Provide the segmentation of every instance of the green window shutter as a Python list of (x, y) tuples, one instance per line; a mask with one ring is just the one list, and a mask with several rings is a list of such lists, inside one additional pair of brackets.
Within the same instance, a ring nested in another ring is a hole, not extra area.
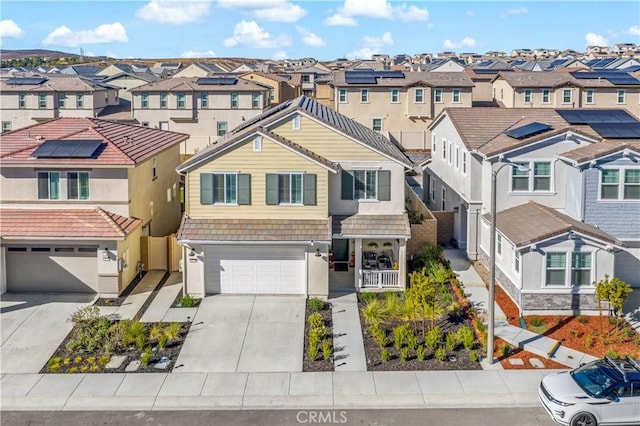
[(303, 205), (317, 205), (316, 194), (316, 188), (317, 176), (314, 174), (304, 174), (303, 177), (304, 192), (303, 193)]
[(200, 204), (206, 205), (207, 204), (213, 204), (213, 175), (209, 173), (200, 173)]
[(390, 193), (390, 182), (391, 174), (389, 170), (381, 170), (378, 174), (378, 201), (390, 201), (391, 198)]
[(354, 196), (353, 197), (354, 180), (353, 176), (349, 171), (342, 170), (341, 175), (341, 183), (342, 191), (341, 200), (353, 200)]
[(266, 205), (276, 205), (279, 203), (278, 184), (278, 174), (266, 174)]
[(251, 205), (251, 174), (237, 174), (238, 186), (238, 205)]

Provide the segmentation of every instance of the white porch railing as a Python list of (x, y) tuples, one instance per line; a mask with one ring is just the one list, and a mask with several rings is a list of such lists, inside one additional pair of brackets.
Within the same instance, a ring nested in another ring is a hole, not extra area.
[(362, 273), (363, 280), (362, 288), (369, 288), (375, 287), (379, 288), (400, 288), (399, 279), (399, 274), (397, 270), (363, 270)]

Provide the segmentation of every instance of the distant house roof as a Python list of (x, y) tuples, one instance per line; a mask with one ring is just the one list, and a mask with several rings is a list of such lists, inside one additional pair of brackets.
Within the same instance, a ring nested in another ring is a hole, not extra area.
[[(572, 218), (550, 207), (544, 206), (533, 201), (496, 213), (496, 228), (518, 248), (524, 247), (547, 239), (563, 235), (571, 231), (591, 237), (600, 241), (622, 247), (627, 245), (609, 234), (593, 226)], [(487, 221), (491, 219), (490, 213), (483, 216)]]
[(84, 238), (107, 239), (123, 239), (141, 224), (141, 220), (136, 218), (127, 218), (111, 212), (106, 211), (99, 207), (83, 209), (0, 209), (0, 215), (2, 219), (0, 223), (0, 235), (3, 239), (34, 238), (56, 238), (65, 239)]
[(87, 77), (90, 76), (95, 76), (105, 68), (101, 66), (87, 65), (71, 65), (61, 69), (60, 72), (62, 74), (69, 74), (83, 76)]
[[(360, 86), (367, 87), (410, 87), (420, 83), (432, 87), (473, 87), (474, 84), (470, 77), (464, 72), (404, 72), (403, 77), (397, 78), (386, 77), (384, 73), (391, 73), (388, 71), (372, 71), (376, 83), (348, 83), (349, 79), (350, 71), (336, 71), (333, 76), (333, 86), (338, 87)], [(399, 73), (399, 71), (394, 71), (394, 73)]]
[(158, 81), (159, 77), (153, 73), (147, 72), (123, 72), (107, 77), (103, 80), (106, 84), (114, 80), (117, 80), (124, 77), (129, 77), (139, 79), (143, 81), (148, 82)]
[[(15, 85), (16, 79), (3, 80), (0, 80), (0, 92), (90, 92), (108, 90), (117, 90), (118, 88), (105, 83), (96, 81), (73, 75), (55, 75), (47, 74), (46, 77), (41, 78), (42, 82), (31, 84), (23, 84), (29, 82), (23, 81)], [(18, 81), (22, 78), (17, 78)]]
[(579, 165), (594, 160), (627, 150), (630, 150), (640, 154), (640, 140), (625, 140), (622, 142), (619, 140), (604, 140), (604, 141), (588, 145), (560, 154), (559, 157), (568, 160), (575, 165)]
[(209, 92), (220, 91), (258, 91), (265, 90), (265, 87), (249, 81), (237, 78), (233, 75), (227, 73), (216, 75), (216, 77), (224, 77), (226, 84), (200, 84), (198, 81), (203, 77), (176, 77), (168, 79), (159, 80), (130, 89), (131, 93), (151, 91), (179, 91), (192, 92), (205, 91)]

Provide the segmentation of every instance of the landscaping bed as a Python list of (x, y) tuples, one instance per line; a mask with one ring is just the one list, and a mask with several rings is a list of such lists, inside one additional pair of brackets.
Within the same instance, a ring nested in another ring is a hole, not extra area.
[(307, 300), (305, 310), (305, 323), (304, 340), (303, 363), (303, 372), (334, 371), (333, 344), (333, 336), (331, 304), (319, 299), (312, 298)]
[[(71, 319), (74, 323), (74, 327), (39, 373), (119, 373), (127, 371), (142, 373), (164, 372), (172, 371), (190, 327), (191, 323), (144, 323), (128, 320), (115, 320), (99, 316), (99, 308), (94, 305), (81, 309), (72, 315)], [(128, 370), (127, 367), (134, 361), (138, 368)]]
[[(496, 337), (494, 341), (495, 348), (494, 355), (494, 359), (501, 363), (503, 369), (528, 369), (541, 368), (535, 366), (531, 361), (536, 359), (543, 364), (543, 369), (565, 369), (570, 368), (563, 364), (550, 360), (545, 357), (534, 354), (519, 348), (514, 348), (502, 339)], [(505, 346), (510, 348), (507, 352), (503, 348)], [(520, 360), (521, 364), (519, 361), (511, 362), (514, 360)]]
[(198, 298), (194, 298), (188, 294), (185, 296), (182, 290), (180, 290), (173, 302), (171, 306), (178, 308), (184, 307), (185, 308), (198, 307), (202, 299)]

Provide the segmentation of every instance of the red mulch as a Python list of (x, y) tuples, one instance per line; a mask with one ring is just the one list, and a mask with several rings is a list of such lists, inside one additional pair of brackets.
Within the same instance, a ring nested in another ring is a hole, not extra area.
[[(523, 350), (519, 348), (515, 348), (511, 355), (504, 357), (500, 355), (500, 347), (507, 342), (497, 337), (494, 340), (495, 349), (494, 354), (494, 359), (497, 359), (501, 364), (504, 369), (530, 369), (534, 368), (530, 362), (530, 359), (536, 358), (544, 364), (544, 369), (564, 369), (568, 368), (566, 365), (559, 363)], [(511, 359), (522, 359), (525, 365), (513, 365), (508, 361)]]

